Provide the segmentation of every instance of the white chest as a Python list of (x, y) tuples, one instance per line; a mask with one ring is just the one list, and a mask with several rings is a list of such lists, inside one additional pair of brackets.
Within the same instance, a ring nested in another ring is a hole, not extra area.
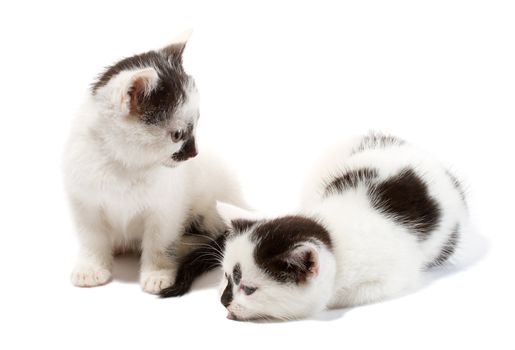
[(161, 167), (152, 171), (132, 174), (111, 172), (106, 169), (91, 176), (87, 184), (81, 188), (81, 196), (93, 205), (100, 208), (109, 226), (112, 233), (137, 238), (142, 234), (145, 225), (145, 221), (149, 215), (167, 216), (172, 215), (173, 209), (177, 202), (184, 202), (184, 175), (182, 170)]

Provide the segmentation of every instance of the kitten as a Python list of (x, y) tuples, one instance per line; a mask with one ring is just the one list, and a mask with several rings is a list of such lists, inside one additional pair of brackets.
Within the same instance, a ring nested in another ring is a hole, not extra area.
[(339, 308), (373, 302), (395, 296), (417, 286), (424, 269), (444, 263), (453, 255), (467, 220), (464, 194), (458, 181), (437, 161), (398, 138), (377, 134), (369, 134), (337, 148), (317, 165), (305, 192), (300, 210), (294, 215), (270, 219), (265, 219), (231, 205), (218, 203), (219, 212), (232, 227), (226, 239), (222, 266), (225, 274), (222, 284), (221, 302), (228, 310), (229, 318), (243, 320), (262, 318), (288, 319), (306, 317), (327, 308)]
[(79, 257), (71, 278), (76, 286), (87, 287), (105, 284), (110, 280), (114, 252), (141, 249), (141, 286), (146, 292), (156, 293), (173, 283), (177, 262), (169, 257), (180, 249), (181, 234), (194, 224), (201, 227), (204, 234), (216, 235), (224, 232), (226, 226), (215, 210), (216, 199), (242, 204), (239, 186), (226, 168), (215, 158), (203, 152), (198, 158), (195, 134), (199, 115), (197, 90), (193, 78), (184, 71), (181, 59), (187, 40), (181, 40), (164, 48), (123, 59), (107, 69), (93, 85), (79, 114), (74, 122), (65, 153), (64, 166), (65, 183), (80, 240)]

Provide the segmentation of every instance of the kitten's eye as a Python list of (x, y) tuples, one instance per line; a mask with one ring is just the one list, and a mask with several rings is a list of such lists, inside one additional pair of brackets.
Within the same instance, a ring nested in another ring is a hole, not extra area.
[(184, 132), (183, 129), (178, 129), (174, 131), (171, 134), (172, 141), (176, 143), (182, 140), (184, 136)]
[(254, 287), (242, 286), (242, 288), (243, 290), (246, 295), (250, 295), (254, 293), (254, 292), (258, 289)]

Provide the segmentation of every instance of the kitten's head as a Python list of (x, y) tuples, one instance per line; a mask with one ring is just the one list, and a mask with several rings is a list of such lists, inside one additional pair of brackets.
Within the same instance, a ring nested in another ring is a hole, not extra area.
[(185, 73), (182, 63), (182, 56), (187, 40), (180, 40), (162, 49), (151, 51), (121, 60), (106, 70), (92, 86), (92, 97), (100, 118), (100, 124), (95, 129), (104, 142), (104, 147), (118, 160), (127, 165), (136, 166), (148, 166), (159, 164), (174, 166), (197, 154), (195, 135), (196, 125), (199, 117), (198, 104), (198, 93), (193, 78)]
[(288, 216), (272, 219), (259, 219), (253, 214), (224, 203), (218, 203), (218, 211), (230, 227), (225, 249), (223, 263), (224, 276), (221, 285), (221, 302), (227, 309), (229, 318), (240, 320), (261, 319), (293, 319), (307, 316), (323, 309), (331, 296), (335, 272), (335, 266), (329, 234), (321, 224), (312, 219), (302, 216)]

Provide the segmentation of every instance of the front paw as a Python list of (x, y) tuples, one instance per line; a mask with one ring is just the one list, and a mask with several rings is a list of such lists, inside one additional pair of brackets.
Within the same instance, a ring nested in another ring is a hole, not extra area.
[(111, 278), (111, 271), (105, 268), (101, 267), (86, 265), (77, 266), (72, 273), (71, 278), (73, 284), (78, 287), (93, 287), (103, 285), (107, 283)]
[(158, 294), (164, 289), (172, 285), (174, 278), (174, 272), (171, 270), (158, 270), (156, 271), (142, 272), (141, 277), (141, 285), (143, 290), (148, 293), (154, 294)]

